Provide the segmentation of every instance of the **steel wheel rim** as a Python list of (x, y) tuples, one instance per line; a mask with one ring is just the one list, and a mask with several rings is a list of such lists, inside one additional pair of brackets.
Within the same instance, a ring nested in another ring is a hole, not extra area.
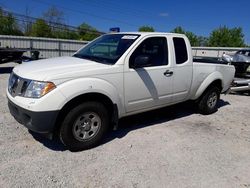
[(101, 118), (96, 113), (92, 112), (85, 112), (78, 117), (74, 123), (72, 128), (73, 136), (79, 141), (84, 141), (88, 140), (92, 138), (99, 132), (101, 125)]
[(210, 94), (208, 98), (207, 104), (210, 109), (214, 108), (215, 107), (217, 103), (218, 97), (216, 93), (217, 92), (214, 92)]

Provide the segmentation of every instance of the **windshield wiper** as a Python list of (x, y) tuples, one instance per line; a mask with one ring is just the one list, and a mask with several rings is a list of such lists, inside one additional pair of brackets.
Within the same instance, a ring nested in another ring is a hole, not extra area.
[(95, 56), (84, 56), (84, 58), (97, 62), (102, 63), (104, 62), (99, 58)]
[(74, 54), (73, 57), (81, 58), (81, 55), (79, 54)]
[(101, 59), (94, 56), (85, 55), (79, 54), (74, 54), (73, 57), (76, 57), (84, 59), (91, 60), (96, 62), (103, 63), (99, 60)]
[(89, 60), (94, 61), (99, 63), (108, 64), (113, 64), (104, 59), (100, 57), (94, 56), (85, 55), (79, 54), (74, 54), (73, 57), (76, 57)]

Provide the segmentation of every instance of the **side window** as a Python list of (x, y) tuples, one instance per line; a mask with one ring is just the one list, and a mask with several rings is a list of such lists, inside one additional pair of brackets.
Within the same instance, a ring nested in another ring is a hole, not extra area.
[(165, 37), (152, 37), (144, 40), (136, 49), (131, 56), (129, 60), (129, 67), (132, 68), (137, 68), (154, 66), (158, 66), (167, 65), (168, 63), (168, 58), (167, 41)]
[(185, 41), (183, 38), (174, 37), (173, 39), (175, 52), (176, 62), (176, 64), (181, 64), (187, 61), (188, 59), (187, 49)]

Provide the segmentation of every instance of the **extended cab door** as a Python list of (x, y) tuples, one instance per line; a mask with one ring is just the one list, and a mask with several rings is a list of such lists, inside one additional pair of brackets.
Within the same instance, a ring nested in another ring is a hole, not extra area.
[(124, 81), (125, 101), (126, 111), (131, 112), (146, 109), (157, 106), (166, 104), (171, 103), (172, 99), (173, 70), (169, 62), (168, 49), (168, 43), (166, 37), (158, 36), (146, 37), (125, 59)]
[(173, 37), (172, 39), (173, 45), (170, 46), (173, 46), (175, 60), (173, 80), (173, 102), (175, 103), (179, 102), (184, 101), (188, 98), (192, 82), (193, 68), (193, 61), (191, 51), (191, 47), (189, 42), (187, 38), (185, 37)]

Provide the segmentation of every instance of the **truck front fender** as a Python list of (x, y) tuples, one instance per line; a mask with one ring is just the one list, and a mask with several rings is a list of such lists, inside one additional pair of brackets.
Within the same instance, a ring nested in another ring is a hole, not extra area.
[(205, 79), (200, 85), (191, 99), (193, 100), (198, 99), (209, 86), (215, 81), (219, 80), (221, 83), (221, 87), (223, 87), (223, 77), (221, 73), (217, 71), (215, 72), (214, 72), (208, 75)]
[(108, 97), (113, 103), (117, 105), (119, 114), (124, 112), (122, 96), (118, 94), (123, 92), (121, 90), (119, 93), (118, 88), (117, 88), (113, 85), (107, 81), (102, 79), (96, 78), (78, 78), (80, 79), (76, 79), (68, 81), (59, 85), (58, 88), (62, 94), (66, 99), (67, 100), (62, 102), (59, 108), (61, 109), (63, 106), (76, 97), (77, 97), (84, 94), (93, 93), (97, 93), (102, 94)]

